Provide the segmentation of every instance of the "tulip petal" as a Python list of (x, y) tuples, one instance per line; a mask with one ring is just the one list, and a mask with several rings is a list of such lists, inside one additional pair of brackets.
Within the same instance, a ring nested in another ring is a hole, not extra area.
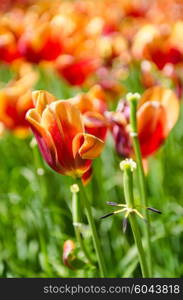
[(151, 154), (159, 148), (163, 142), (166, 137), (166, 113), (163, 105), (162, 105), (158, 102), (153, 101), (155, 102), (148, 102), (142, 105), (139, 109), (137, 113), (138, 132), (139, 140), (141, 148), (142, 156), (145, 157)]
[(32, 92), (28, 91), (26, 92), (21, 96), (19, 98), (17, 102), (17, 109), (19, 113), (22, 113), (28, 111), (28, 109), (34, 108), (33, 107), (33, 105), (31, 97), (31, 93)]
[(7, 107), (9, 103), (8, 98), (7, 100), (6, 94), (2, 89), (0, 92), (0, 121), (4, 123), (8, 128), (11, 128), (13, 125), (13, 121), (6, 112), (7, 111)]
[(89, 111), (102, 113), (102, 114), (107, 110), (107, 106), (105, 100), (104, 102), (104, 97), (103, 93), (104, 93), (101, 87), (97, 85), (96, 85), (87, 92), (89, 93), (82, 93), (68, 100), (73, 104), (79, 109), (82, 114), (85, 113)]
[[(40, 125), (41, 118), (40, 116), (35, 109), (30, 109), (32, 110), (29, 110), (26, 116), (26, 118), (29, 122), (32, 130), (35, 136), (38, 143), (39, 148), (45, 160), (53, 169), (57, 170), (58, 166), (58, 162), (56, 148), (55, 146), (52, 138), (48, 131), (46, 131), (44, 127)], [(63, 172), (64, 174), (64, 170), (60, 170)], [(59, 170), (61, 167), (62, 166), (59, 166)]]
[(51, 135), (55, 145), (57, 152), (58, 160), (63, 167), (69, 171), (75, 168), (75, 164), (72, 148), (72, 141), (75, 136), (79, 133), (83, 132), (84, 128), (82, 122), (80, 113), (75, 106), (66, 101), (59, 100), (52, 103), (45, 108), (41, 120), (41, 124)]
[(179, 102), (177, 97), (173, 91), (169, 89), (160, 86), (156, 86), (151, 88), (145, 91), (145, 92), (142, 96), (139, 103), (139, 107), (141, 107), (145, 102), (152, 101), (156, 101), (160, 102), (163, 106), (165, 110), (167, 119), (166, 121), (167, 131), (167, 135), (176, 123), (179, 116)]
[(56, 99), (53, 95), (46, 91), (42, 90), (39, 90), (32, 92), (32, 98), (37, 111), (40, 115), (41, 115), (46, 106), (56, 100)]
[(102, 140), (105, 140), (107, 132), (108, 127), (109, 125), (105, 117), (99, 113), (95, 112), (88, 112), (83, 115), (85, 128), (86, 132), (97, 137)]
[[(82, 122), (81, 115), (78, 109), (73, 105), (66, 100), (58, 100), (60, 101), (53, 102), (49, 107), (54, 114), (56, 118), (56, 119), (61, 126), (62, 128), (63, 134), (67, 135), (71, 140), (76, 134), (77, 133), (81, 132), (84, 130), (84, 126)], [(66, 132), (65, 129), (70, 131), (68, 132)]]
[(75, 158), (78, 152), (80, 156), (83, 159), (91, 160), (94, 159), (99, 156), (102, 151), (104, 146), (104, 142), (98, 138), (92, 135), (84, 133), (81, 133), (76, 136), (73, 141), (73, 154)]
[(93, 109), (93, 104), (91, 100), (87, 95), (87, 94), (82, 93), (84, 94), (80, 94), (70, 99), (69, 98), (70, 103), (71, 103), (77, 107), (82, 114), (88, 111), (92, 111)]
[(88, 184), (92, 177), (92, 168), (90, 167), (82, 176), (81, 180), (82, 180), (83, 185), (87, 185)]
[(92, 87), (91, 88), (88, 93), (88, 94), (92, 99), (96, 98), (101, 100), (105, 103), (107, 101), (105, 93), (103, 89), (100, 85), (97, 84)]

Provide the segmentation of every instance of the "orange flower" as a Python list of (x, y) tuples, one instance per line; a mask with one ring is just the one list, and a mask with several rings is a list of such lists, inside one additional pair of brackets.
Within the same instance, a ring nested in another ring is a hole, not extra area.
[(29, 68), (29, 66), (23, 64), (19, 70), (19, 74), (20, 78), (15, 79), (8, 83), (5, 87), (0, 90), (0, 122), (3, 123), (4, 127), (12, 131), (20, 137), (26, 136), (29, 131), (28, 124), (25, 119), (25, 115), (28, 109), (32, 108), (33, 106), (31, 95), (31, 88), (37, 79), (37, 74)]
[(2, 61), (6, 63), (11, 63), (15, 60), (19, 58), (20, 58), (20, 53), (18, 52), (17, 45), (17, 41), (14, 33), (10, 31), (4, 26), (1, 23), (0, 25), (0, 61)]
[(92, 135), (85, 133), (84, 125), (79, 110), (67, 100), (62, 100), (54, 101), (56, 100), (54, 96), (45, 91), (35, 91), (33, 94), (33, 99), (35, 103), (35, 108), (28, 111), (26, 118), (29, 122), (36, 138), (41, 152), (48, 165), (60, 174), (72, 176), (76, 178), (81, 177), (84, 184), (88, 182), (89, 178), (86, 174), (90, 174), (89, 170), (90, 170), (93, 159), (100, 155), (104, 145), (103, 141)]
[(105, 140), (107, 132), (107, 128), (108, 126), (105, 116), (104, 118), (104, 113), (107, 109), (106, 100), (106, 96), (103, 90), (99, 85), (95, 85), (87, 92), (89, 93), (82, 93), (71, 99), (69, 101), (73, 104), (79, 109), (83, 116), (85, 128), (86, 132), (95, 136), (103, 140)]

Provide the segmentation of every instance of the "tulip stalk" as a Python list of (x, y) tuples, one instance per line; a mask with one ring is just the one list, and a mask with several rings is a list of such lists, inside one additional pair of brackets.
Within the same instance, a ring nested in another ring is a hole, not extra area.
[[(33, 156), (36, 173), (38, 177), (39, 187), (38, 186), (40, 197), (41, 203), (40, 212), (41, 218), (44, 225), (45, 227), (46, 222), (44, 213), (43, 208), (44, 205), (46, 205), (47, 199), (47, 186), (46, 181), (44, 175), (44, 171), (43, 166), (40, 159), (39, 152), (35, 138), (34, 137), (31, 141), (30, 146), (33, 150)], [(50, 274), (51, 270), (49, 262), (49, 258), (47, 249), (46, 245), (46, 241), (44, 237), (40, 234), (39, 233), (40, 245), (41, 249), (43, 254), (44, 254), (44, 266), (46, 271)]]
[(33, 138), (30, 145), (32, 147), (33, 151), (34, 162), (37, 175), (39, 179), (39, 186), (40, 190), (41, 200), (43, 204), (46, 204), (47, 198), (47, 186), (46, 181), (44, 175), (44, 171), (42, 162), (41, 162), (38, 148), (37, 143), (35, 139), (36, 138)]
[(90, 204), (88, 199), (87, 194), (84, 187), (82, 183), (79, 178), (78, 183), (83, 202), (86, 210), (86, 214), (91, 231), (93, 242), (96, 253), (98, 263), (101, 277), (106, 277), (106, 270), (103, 256), (102, 251), (100, 245), (99, 239), (96, 228), (92, 213)]
[(86, 258), (90, 264), (93, 264), (92, 258), (91, 258), (85, 245), (81, 234), (81, 230), (80, 213), (80, 209), (78, 193), (79, 191), (79, 187), (77, 184), (73, 184), (70, 189), (71, 189), (72, 195), (72, 212), (74, 229), (77, 242), (80, 247)]
[(121, 170), (124, 171), (123, 181), (124, 187), (124, 189), (125, 199), (127, 207), (127, 214), (129, 218), (130, 224), (133, 234), (134, 239), (137, 247), (140, 265), (141, 267), (142, 275), (145, 279), (145, 277), (149, 277), (149, 274), (148, 267), (144, 250), (141, 236), (137, 220), (136, 219), (136, 210), (134, 209), (134, 205), (133, 184), (133, 171), (136, 166), (134, 167), (134, 162), (131, 160), (126, 160), (121, 162), (120, 165)]
[(147, 206), (146, 186), (145, 177), (142, 160), (142, 156), (138, 137), (137, 128), (137, 103), (140, 97), (141, 96), (137, 93), (133, 94), (129, 93), (127, 96), (127, 100), (129, 101), (130, 105), (130, 117), (131, 135), (133, 142), (133, 146), (135, 154), (135, 156), (137, 164), (137, 172), (139, 185), (140, 197), (142, 204), (144, 208), (143, 212), (146, 220), (147, 220), (147, 225), (143, 228), (145, 228), (145, 234), (147, 249), (147, 253), (149, 272), (149, 276), (152, 277), (152, 266), (151, 249), (150, 228), (150, 219), (146, 209), (145, 209), (148, 205)]

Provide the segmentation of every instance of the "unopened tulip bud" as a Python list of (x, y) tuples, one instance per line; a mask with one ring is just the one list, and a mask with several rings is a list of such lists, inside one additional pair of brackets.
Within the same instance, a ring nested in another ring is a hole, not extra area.
[(64, 242), (63, 251), (63, 256), (62, 256), (64, 264), (69, 268), (73, 270), (80, 269), (82, 269), (85, 265), (86, 263), (78, 257), (78, 251), (77, 251), (75, 243), (71, 240), (67, 240)]

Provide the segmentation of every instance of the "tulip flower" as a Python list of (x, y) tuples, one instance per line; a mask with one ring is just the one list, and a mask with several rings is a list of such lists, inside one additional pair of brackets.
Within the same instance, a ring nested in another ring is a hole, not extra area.
[(35, 91), (33, 94), (33, 99), (36, 107), (28, 111), (26, 117), (37, 140), (40, 151), (48, 165), (57, 172), (63, 175), (68, 175), (77, 178), (82, 178), (83, 183), (86, 184), (91, 177), (91, 173), (90, 171), (93, 159), (100, 155), (104, 145), (103, 141), (93, 135), (86, 133), (80, 112), (73, 104), (66, 100), (56, 100), (54, 96), (44, 91)]
[(150, 24), (144, 26), (139, 30), (134, 38), (133, 43), (132, 50), (133, 54), (137, 59), (144, 58), (149, 60), (155, 63), (157, 67), (161, 70), (167, 65), (165, 64), (171, 64), (176, 65), (182, 61), (182, 40), (181, 33), (182, 35), (183, 22), (176, 22), (172, 28), (163, 27), (163, 26), (159, 27), (159, 28)]
[(144, 17), (149, 7), (147, 6), (149, 6), (147, 2), (143, 0), (142, 1), (130, 0), (123, 0), (122, 3), (123, 9), (126, 16), (136, 18)]
[(25, 118), (25, 115), (28, 110), (33, 107), (33, 104), (31, 96), (31, 88), (35, 83), (37, 79), (37, 74), (28, 67), (24, 65), (19, 69), (19, 74), (20, 78), (15, 79), (10, 82), (4, 87), (0, 91), (0, 121), (6, 129), (10, 130), (14, 133), (20, 137), (26, 136), (29, 131), (29, 127), (28, 123)]
[(123, 91), (124, 89), (122, 85), (119, 80), (119, 79), (123, 77), (123, 67), (120, 66), (120, 72), (114, 68), (112, 69), (108, 69), (107, 67), (103, 67), (103, 66), (97, 70), (96, 73), (97, 78), (97, 82), (103, 89), (108, 96), (109, 101), (113, 101), (116, 100)]
[(161, 42), (157, 40), (158, 41), (153, 41), (151, 45), (149, 45), (145, 51), (146, 51), (145, 56), (154, 62), (161, 71), (167, 63), (176, 64), (182, 61), (182, 54), (179, 49), (176, 48), (172, 46), (167, 46), (162, 40)]
[(71, 240), (66, 240), (64, 243), (63, 248), (63, 252), (62, 257), (64, 265), (70, 269), (74, 271), (75, 270), (82, 269), (86, 264), (86, 262), (85, 262), (78, 257), (78, 249), (76, 248), (76, 244)]
[(160, 147), (164, 141), (168, 136), (171, 130), (177, 122), (179, 114), (179, 102), (177, 97), (174, 92), (169, 89), (160, 86), (156, 86), (147, 90), (142, 96), (139, 102), (138, 110), (137, 115), (139, 140), (143, 157), (150, 155), (156, 151)]
[(72, 265), (72, 261), (74, 261), (76, 257), (75, 258), (75, 254), (74, 251), (76, 247), (75, 243), (71, 240), (67, 240), (64, 242), (63, 249), (63, 259), (64, 265), (65, 265), (70, 268), (73, 269), (75, 268)]
[(98, 68), (100, 63), (98, 59), (94, 58), (85, 58), (77, 59), (70, 55), (61, 55), (56, 62), (55, 66), (57, 71), (59, 75), (65, 79), (70, 84), (74, 86), (78, 86), (83, 85), (85, 81), (88, 77), (90, 75)]
[(176, 94), (179, 99), (182, 97), (182, 79), (181, 77), (183, 64), (182, 66), (182, 62), (175, 66), (175, 65), (168, 63), (167, 63), (163, 69), (164, 70), (158, 70), (157, 67), (151, 62), (146, 60), (141, 62), (141, 81), (145, 89), (161, 84), (161, 81), (165, 80), (172, 85), (172, 83)]
[(63, 48), (60, 37), (56, 31), (50, 26), (46, 23), (40, 24), (39, 23), (34, 25), (32, 30), (28, 30), (23, 33), (18, 42), (18, 49), (20, 54), (28, 61), (34, 63), (38, 63), (43, 60), (50, 61), (52, 61), (56, 59), (62, 52)]
[[(177, 97), (172, 90), (160, 86), (156, 86), (149, 89), (145, 91), (141, 98), (139, 102), (137, 114), (137, 118), (138, 134), (142, 157), (145, 158), (157, 151), (162, 144), (168, 136), (171, 130), (174, 126), (177, 121), (179, 114), (179, 102)], [(112, 113), (108, 113), (107, 116), (112, 125), (111, 124), (111, 128), (115, 141), (117, 150), (119, 154), (126, 157), (133, 156), (132, 145), (130, 134), (129, 121), (129, 108), (127, 102), (122, 102), (118, 107), (117, 112)]]
[(95, 136), (103, 140), (105, 140), (107, 132), (108, 126), (106, 118), (104, 117), (104, 113), (107, 109), (106, 98), (106, 96), (103, 90), (99, 85), (95, 85), (87, 92), (89, 93), (82, 93), (76, 96), (69, 100), (72, 103), (79, 109), (83, 117), (86, 132)]
[(19, 58), (20, 58), (20, 54), (17, 48), (16, 38), (15, 37), (13, 33), (4, 28), (0, 24), (0, 61), (7, 63), (11, 63), (15, 60)]

